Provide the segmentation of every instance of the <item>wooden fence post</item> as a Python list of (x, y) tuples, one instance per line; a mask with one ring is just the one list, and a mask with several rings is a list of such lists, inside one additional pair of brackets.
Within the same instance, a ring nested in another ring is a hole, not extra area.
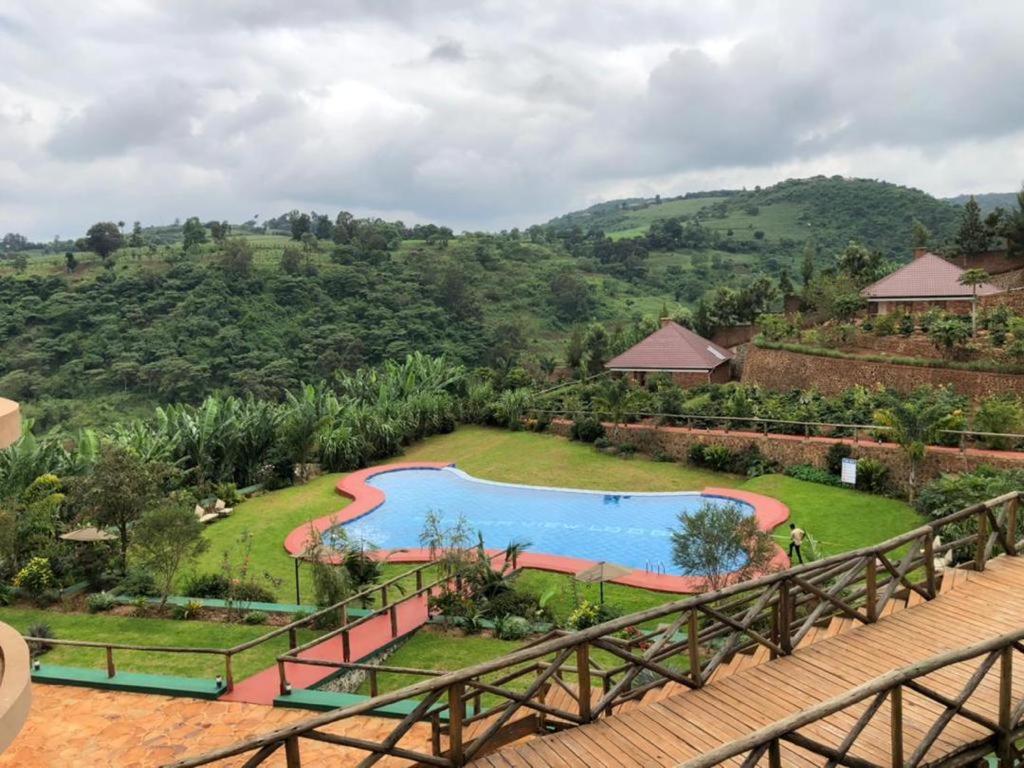
[(417, 593), (423, 590), (423, 573), (422, 569), (417, 569), (415, 574), (416, 584), (416, 589)]
[(464, 763), (462, 736), (464, 715), (462, 698), (463, 694), (463, 683), (453, 683), (448, 689), (449, 729), (449, 758), (452, 765), (456, 768), (460, 768)]
[(1012, 557), (1017, 555), (1017, 532), (1019, 505), (1019, 497), (1015, 496), (1006, 503), (1005, 512), (1005, 516), (1007, 535), (1007, 539), (1011, 546), (1007, 554)]
[(702, 687), (703, 683), (703, 676), (701, 672), (701, 668), (699, 648), (699, 635), (697, 611), (693, 608), (689, 609), (688, 623), (687, 640), (691, 679), (697, 688)]
[(770, 741), (768, 750), (769, 768), (782, 768), (780, 740), (776, 738)]
[(113, 655), (113, 648), (110, 646), (106, 646), (106, 655), (107, 677), (112, 678), (115, 676), (116, 672)]
[(872, 623), (876, 621), (878, 617), (877, 596), (877, 556), (872, 552), (868, 557), (866, 564), (866, 582), (865, 586), (866, 592), (865, 598), (866, 602), (866, 612), (868, 621)]
[(986, 508), (983, 508), (978, 515), (977, 529), (977, 538), (975, 552), (974, 565), (976, 571), (984, 571), (985, 567), (985, 552), (989, 533), (988, 526), (988, 512)]
[(784, 655), (789, 655), (792, 651), (791, 625), (792, 621), (792, 613), (789, 584), (787, 579), (783, 579), (779, 584), (779, 599), (777, 608), (778, 618), (779, 645), (782, 650)]
[(390, 625), (392, 639), (398, 637), (398, 626), (397, 605), (394, 604), (389, 607)]
[(231, 653), (225, 653), (225, 684), (227, 693), (233, 691), (233, 678), (232, 655)]
[(279, 692), (282, 696), (288, 694), (288, 683), (286, 670), (284, 661), (278, 660), (279, 686)]
[(591, 708), (591, 683), (589, 657), (589, 644), (585, 642), (576, 647), (577, 684), (579, 700), (578, 705), (580, 719), (584, 724), (592, 721)]
[(1000, 673), (998, 723), (1000, 728), (997, 751), (998, 764), (999, 768), (1011, 768), (1015, 765), (1014, 758), (1014, 747), (1012, 713), (1013, 702), (1012, 697), (1013, 674), (1012, 667), (1014, 648), (1011, 644), (1001, 651), (1000, 662)]
[(368, 672), (370, 696), (374, 699), (378, 694), (378, 684), (377, 669), (372, 668)]
[(901, 686), (897, 686), (890, 692), (890, 738), (891, 764), (893, 768), (903, 768), (904, 764), (903, 737), (903, 723), (902, 690)]
[(343, 661), (347, 662), (351, 661), (351, 654), (349, 633), (348, 630), (344, 630), (341, 634), (343, 654)]
[(929, 531), (926, 535), (923, 547), (923, 554), (926, 579), (926, 588), (930, 599), (933, 599), (937, 593), (936, 575), (934, 549), (934, 535)]
[(385, 585), (381, 587), (381, 607), (388, 607), (388, 587)]
[(299, 740), (297, 736), (292, 736), (285, 739), (285, 750), (286, 764), (287, 768), (301, 768), (301, 762)]

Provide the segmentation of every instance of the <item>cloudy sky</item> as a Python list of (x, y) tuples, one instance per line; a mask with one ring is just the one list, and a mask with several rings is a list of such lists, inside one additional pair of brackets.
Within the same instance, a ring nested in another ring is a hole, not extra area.
[(191, 215), (237, 221), (296, 208), (374, 214), (476, 229), (527, 225), (603, 199), (771, 183), (789, 177), (836, 173), (892, 180), (939, 194), (1014, 190), (1024, 177), (1024, 2), (1000, 2), (798, 2), (631, 0), (460, 2), (453, 0), (173, 0), (77, 0), (5, 0), (0, 3), (0, 231), (19, 231), (38, 239), (77, 235), (98, 218), (157, 223)]

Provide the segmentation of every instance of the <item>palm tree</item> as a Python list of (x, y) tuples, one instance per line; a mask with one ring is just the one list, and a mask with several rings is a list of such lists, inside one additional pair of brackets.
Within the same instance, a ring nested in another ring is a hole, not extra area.
[(972, 287), (972, 339), (976, 334), (977, 287), (985, 282), (989, 279), (989, 275), (985, 270), (977, 268), (967, 269), (961, 276), (959, 280), (960, 284)]
[(963, 414), (959, 409), (950, 412), (947, 405), (940, 402), (932, 402), (923, 399), (914, 401), (901, 401), (889, 408), (876, 411), (874, 418), (875, 423), (889, 429), (888, 436), (901, 447), (908, 460), (908, 474), (909, 496), (913, 500), (916, 486), (917, 472), (926, 455), (927, 446), (936, 442), (943, 430), (956, 427), (962, 422)]

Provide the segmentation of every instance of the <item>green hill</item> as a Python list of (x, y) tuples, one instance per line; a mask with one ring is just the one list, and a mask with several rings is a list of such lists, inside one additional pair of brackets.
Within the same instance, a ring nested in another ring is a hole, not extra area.
[[(985, 193), (973, 195), (976, 201), (979, 205), (983, 214), (987, 214), (993, 211), (997, 208), (1001, 207), (1007, 210), (1012, 210), (1017, 204), (1017, 192), (1008, 192), (1006, 193)], [(960, 206), (964, 205), (972, 196), (969, 194), (963, 194), (949, 198), (945, 198), (945, 200), (955, 205)]]
[[(287, 387), (411, 352), (444, 353), (470, 366), (487, 365), (506, 372), (521, 364), (537, 372), (562, 362), (572, 327), (599, 321), (611, 330), (610, 350), (643, 321), (693, 308), (704, 295), (725, 287), (735, 289), (736, 322), (745, 322), (778, 300), (772, 287), (785, 268), (793, 278), (806, 242), (814, 242), (820, 264), (829, 264), (850, 239), (858, 239), (895, 260), (908, 258), (912, 220), (922, 220), (942, 242), (956, 227), (958, 208), (915, 190), (873, 181), (821, 177), (747, 191), (718, 191), (669, 199), (612, 201), (522, 231), (454, 234), (440, 227), (348, 218), (341, 236), (324, 217), (310, 217), (322, 236), (301, 242), (247, 224), (236, 227), (223, 244), (211, 241), (183, 249), (181, 223), (142, 230), (143, 246), (121, 248), (106, 262), (74, 242), (48, 244), (0, 257), (0, 394), (23, 401), (41, 428), (110, 422), (173, 400), (195, 401), (216, 390), (275, 398)], [(243, 235), (248, 244), (242, 264), (231, 256)], [(270, 224), (273, 232), (290, 229), (287, 216)], [(64, 253), (75, 247), (71, 272)]]
[(879, 181), (832, 176), (790, 180), (765, 188), (698, 193), (676, 198), (626, 199), (606, 202), (553, 219), (546, 225), (560, 231), (573, 227), (601, 229), (612, 239), (644, 235), (653, 221), (678, 217), (698, 220), (706, 227), (739, 242), (757, 239), (770, 243), (781, 241), (788, 251), (802, 250), (805, 241), (813, 241), (820, 252), (836, 252), (853, 238), (895, 260), (907, 260), (910, 254), (910, 237), (914, 219), (920, 220), (931, 230), (938, 242), (948, 241), (957, 226), (959, 211), (950, 202), (939, 200), (919, 190)]

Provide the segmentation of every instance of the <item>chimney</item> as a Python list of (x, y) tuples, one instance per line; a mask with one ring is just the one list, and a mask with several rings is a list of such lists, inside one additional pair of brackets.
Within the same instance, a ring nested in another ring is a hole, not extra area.
[(915, 247), (913, 250), (913, 258), (916, 259), (920, 258), (929, 252), (927, 247)]
[(667, 326), (673, 322), (672, 318), (668, 317), (661, 317), (660, 320), (660, 326), (663, 328)]

